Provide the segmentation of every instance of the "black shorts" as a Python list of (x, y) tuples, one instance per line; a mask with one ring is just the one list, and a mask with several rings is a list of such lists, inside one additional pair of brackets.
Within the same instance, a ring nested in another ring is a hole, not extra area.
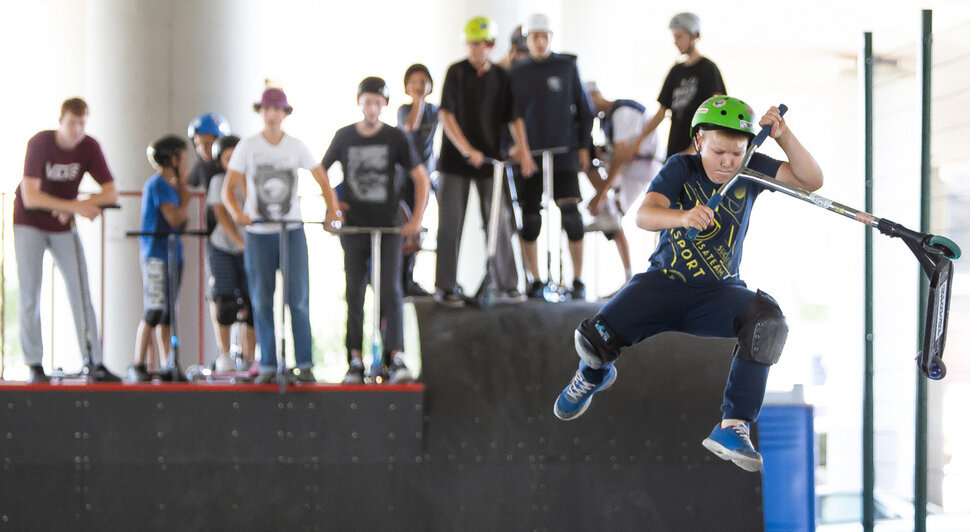
[[(543, 188), (543, 177), (540, 169), (529, 178), (523, 177), (517, 167), (514, 176), (517, 196), (519, 205), (523, 213), (530, 214), (540, 213)], [(581, 198), (579, 187), (578, 173), (573, 171), (555, 171), (553, 175), (553, 199), (558, 200), (568, 198)]]

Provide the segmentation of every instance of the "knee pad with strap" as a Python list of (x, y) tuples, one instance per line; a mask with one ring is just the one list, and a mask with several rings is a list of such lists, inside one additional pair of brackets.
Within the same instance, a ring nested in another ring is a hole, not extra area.
[(147, 309), (144, 314), (143, 319), (146, 324), (151, 327), (154, 327), (162, 323), (165, 312), (161, 309)]
[(231, 325), (237, 321), (237, 315), (240, 309), (240, 305), (236, 296), (228, 295), (217, 295), (213, 297), (216, 305), (216, 319), (219, 324), (225, 326)]
[(738, 342), (735, 354), (739, 358), (749, 360), (763, 364), (772, 365), (779, 361), (788, 333), (788, 327), (784, 316), (778, 304), (770, 295), (758, 290), (756, 297), (735, 317), (734, 324), (735, 330), (738, 336)]
[(527, 242), (535, 242), (538, 238), (541, 228), (541, 215), (538, 213), (523, 213), (522, 228), (520, 234), (521, 239)]
[(584, 226), (582, 216), (576, 203), (569, 203), (560, 206), (562, 228), (566, 234), (569, 242), (577, 242), (583, 239), (584, 231)]
[(601, 368), (605, 365), (616, 360), (620, 354), (620, 350), (624, 347), (631, 345), (627, 340), (613, 330), (611, 326), (598, 314), (592, 318), (584, 320), (576, 330), (574, 336), (577, 353), (587, 365), (595, 369)]

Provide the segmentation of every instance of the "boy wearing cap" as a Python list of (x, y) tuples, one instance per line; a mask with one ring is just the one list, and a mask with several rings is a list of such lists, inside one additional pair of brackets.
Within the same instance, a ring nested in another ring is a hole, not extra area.
[[(188, 183), (194, 187), (200, 187), (204, 190), (208, 190), (208, 185), (211, 178), (218, 173), (222, 172), (213, 156), (212, 149), (214, 143), (217, 139), (230, 134), (230, 125), (224, 117), (216, 113), (203, 113), (193, 118), (187, 129), (187, 136), (193, 142), (198, 159), (188, 177)], [(210, 229), (215, 227), (215, 222), (211, 219)]]
[[(58, 130), (41, 131), (29, 140), (26, 151), (23, 178), (16, 191), (14, 203), (14, 243), (20, 288), (18, 315), (24, 360), (29, 369), (28, 383), (47, 383), (49, 379), (42, 366), (43, 350), (40, 313), (40, 295), (43, 276), (42, 262), (44, 253), (49, 250), (64, 278), (73, 314), (79, 346), (90, 346), (88, 374), (96, 381), (115, 381), (120, 380), (104, 367), (96, 320), (88, 285), (79, 281), (87, 278), (86, 261), (73, 222), (74, 214), (93, 220), (101, 213), (102, 206), (116, 203), (117, 195), (113, 178), (98, 142), (84, 133), (89, 108), (82, 98), (71, 98), (62, 103)], [(80, 180), (89, 172), (100, 187), (100, 192), (85, 199), (78, 199)]]
[(702, 102), (713, 95), (726, 94), (725, 86), (718, 67), (709, 59), (701, 55), (697, 48), (697, 42), (700, 37), (700, 19), (696, 14), (686, 12), (675, 15), (668, 24), (674, 38), (674, 43), (680, 54), (686, 56), (684, 62), (676, 64), (670, 70), (665, 80), (658, 99), (660, 107), (655, 115), (644, 127), (640, 135), (631, 142), (618, 145), (613, 164), (622, 165), (632, 160), (640, 145), (659, 125), (670, 111), (671, 120), (666, 153), (668, 158), (678, 153), (693, 153), (693, 146), (690, 141), (690, 125), (694, 112)]
[[(397, 127), (407, 134), (418, 153), (429, 175), (435, 171), (436, 162), (433, 149), (434, 138), (438, 124), (438, 107), (425, 100), (433, 89), (433, 82), (429, 71), (425, 65), (416, 62), (408, 68), (404, 77), (405, 92), (413, 101), (409, 104), (402, 104), (398, 110)], [(420, 248), (420, 236), (414, 236), (405, 242), (402, 264), (401, 279), (405, 296), (420, 297), (431, 295), (413, 280), (413, 273), (417, 252)], [(411, 179), (404, 177), (402, 195), (404, 216), (409, 217), (414, 209), (414, 185)]]
[[(553, 191), (551, 195), (561, 212), (562, 230), (566, 233), (574, 277), (570, 294), (573, 299), (585, 299), (585, 286), (582, 281), (584, 224), (578, 206), (580, 199), (578, 172), (586, 170), (590, 163), (591, 132), (593, 123), (591, 105), (579, 75), (575, 56), (553, 53), (550, 48), (551, 27), (548, 15), (537, 14), (530, 17), (524, 28), (530, 57), (512, 68), (510, 75), (517, 119), (523, 122), (528, 143), (519, 147), (536, 151), (565, 147), (569, 152), (554, 155)], [(541, 229), (541, 199), (544, 185), (542, 178), (524, 166), (514, 175), (523, 220), (520, 235), (524, 262), (532, 278), (526, 293), (531, 297), (542, 297), (544, 283), (540, 280), (536, 242)], [(541, 158), (536, 154), (533, 166), (539, 166)]]
[[(493, 168), (484, 162), (486, 158), (502, 160), (503, 131), (514, 132), (517, 137), (524, 139), (524, 126), (514, 120), (511, 86), (508, 73), (489, 60), (497, 32), (495, 22), (486, 17), (474, 17), (465, 25), (465, 39), (468, 52), (467, 58), (449, 66), (443, 85), (440, 116), (444, 130), (440, 161), (440, 182), (438, 191), (439, 217), (435, 300), (441, 305), (454, 308), (464, 306), (464, 301), (457, 280), (459, 250), (470, 186), (474, 183), (477, 189), (482, 220), (486, 228), (490, 220)], [(498, 289), (506, 300), (522, 300), (518, 287), (519, 282), (511, 241), (512, 234), (511, 213), (503, 204), (500, 215), (495, 264)], [(519, 152), (519, 163), (532, 164), (527, 148)]]
[[(357, 100), (364, 119), (337, 131), (322, 161), (324, 175), (336, 162), (340, 162), (344, 175), (343, 199), (347, 206), (345, 216), (347, 225), (354, 227), (393, 227), (399, 225), (398, 207), (401, 200), (400, 189), (394, 182), (398, 167), (403, 168), (414, 183), (414, 209), (411, 218), (403, 226), (400, 233), (385, 233), (381, 240), (381, 278), (396, 280), (401, 268), (402, 239), (419, 235), (430, 186), (426, 171), (409, 139), (403, 132), (380, 121), (380, 113), (388, 103), (389, 91), (383, 78), (367, 77), (358, 85)], [(364, 374), (362, 355), (363, 331), (363, 307), (371, 248), (370, 233), (341, 235), (340, 240), (343, 247), (348, 311), (346, 342), (349, 368), (344, 383), (362, 383)], [(389, 364), (388, 373), (392, 384), (414, 380), (403, 359), (403, 312), (401, 283), (382, 281), (379, 293), (382, 315), (386, 325), (383, 331), (383, 348), (391, 356), (381, 364)], [(375, 375), (383, 368), (370, 368)]]
[[(276, 272), (279, 268), (280, 222), (286, 222), (287, 271), (288, 292), (285, 296), (290, 313), (298, 382), (316, 382), (312, 372), (312, 341), (309, 317), (309, 281), (306, 237), (301, 220), (300, 204), (297, 192), (297, 169), (302, 168), (309, 170), (320, 188), (326, 204), (324, 229), (333, 230), (333, 223), (342, 220), (335, 194), (321, 165), (314, 159), (306, 144), (282, 131), (282, 122), (293, 110), (281, 88), (267, 88), (254, 108), (262, 117), (265, 126), (261, 133), (244, 139), (237, 145), (230, 159), (222, 195), (223, 202), (236, 224), (246, 229), (244, 260), (254, 318), (257, 339), (261, 354), (257, 383), (272, 383), (277, 370), (276, 340), (273, 308), (276, 285)], [(246, 190), (244, 202), (241, 206), (234, 193), (238, 187)]]
[(521, 24), (514, 28), (510, 37), (509, 50), (500, 60), (497, 65), (507, 70), (513, 66), (525, 60), (528, 56), (528, 49), (525, 36), (523, 34), (523, 28)]
[(632, 278), (632, 269), (628, 242), (621, 224), (622, 218), (631, 206), (638, 205), (647, 186), (659, 169), (654, 157), (657, 143), (655, 132), (642, 144), (633, 161), (625, 165), (615, 165), (611, 159), (616, 145), (637, 137), (648, 119), (643, 105), (635, 101), (622, 99), (611, 101), (605, 98), (594, 82), (588, 82), (587, 87), (606, 142), (602, 156), (607, 168), (607, 178), (603, 180), (598, 171), (591, 169), (587, 174), (597, 192), (587, 205), (595, 220), (586, 227), (586, 231), (602, 231), (607, 239), (615, 241), (624, 269), (626, 283)]
[[(697, 153), (672, 156), (651, 184), (637, 214), (637, 225), (644, 230), (663, 231), (647, 272), (638, 274), (593, 317), (583, 321), (574, 333), (576, 350), (581, 359), (576, 374), (554, 404), (555, 416), (566, 421), (582, 416), (595, 392), (609, 388), (618, 375), (614, 364), (622, 348), (668, 330), (710, 337), (736, 337), (738, 341), (722, 404), (722, 420), (702, 444), (722, 459), (730, 460), (747, 471), (759, 471), (763, 460), (750, 441), (748, 424), (758, 420), (770, 366), (778, 361), (788, 333), (785, 319), (777, 302), (763, 291), (752, 292), (739, 277), (739, 263), (753, 203), (764, 187), (741, 179), (729, 191), (729, 197), (714, 212), (705, 205), (709, 198), (738, 171), (755, 130), (751, 107), (734, 97), (715, 96), (702, 103), (692, 118), (692, 134)], [(777, 108), (772, 106), (760, 120), (788, 157), (787, 163), (755, 152), (747, 166), (791, 185), (814, 191), (824, 182), (820, 168), (788, 127)], [(694, 241), (685, 236), (690, 227), (702, 231)]]

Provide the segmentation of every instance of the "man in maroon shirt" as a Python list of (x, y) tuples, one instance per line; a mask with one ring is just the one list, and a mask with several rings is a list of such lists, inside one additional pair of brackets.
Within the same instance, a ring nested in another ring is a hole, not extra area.
[[(119, 381), (103, 366), (97, 325), (87, 282), (86, 262), (73, 221), (76, 214), (92, 220), (100, 214), (103, 206), (115, 203), (117, 198), (114, 182), (98, 142), (84, 133), (88, 112), (87, 104), (79, 98), (71, 98), (62, 103), (59, 129), (39, 132), (28, 143), (25, 159), (23, 180), (17, 188), (14, 205), (14, 238), (20, 288), (19, 303), (19, 328), (25, 363), (30, 367), (28, 382), (45, 382), (49, 380), (42, 366), (43, 351), (39, 303), (43, 269), (39, 267), (48, 249), (64, 278), (82, 351), (88, 350), (85, 370), (94, 381)], [(79, 184), (85, 173), (89, 173), (101, 187), (101, 192), (84, 199), (78, 199)]]

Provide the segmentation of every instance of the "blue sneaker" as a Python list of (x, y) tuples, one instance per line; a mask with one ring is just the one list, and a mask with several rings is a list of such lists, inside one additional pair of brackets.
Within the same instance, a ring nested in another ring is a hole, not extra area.
[(754, 448), (751, 442), (747, 424), (738, 425), (722, 428), (719, 423), (713, 430), (710, 436), (702, 442), (703, 446), (723, 460), (730, 460), (746, 471), (753, 472), (759, 471), (762, 466), (762, 456)]
[(591, 383), (584, 378), (582, 369), (578, 369), (572, 380), (559, 396), (554, 407), (554, 413), (557, 418), (568, 421), (581, 416), (589, 406), (592, 397), (595, 393), (610, 388), (617, 378), (617, 371), (614, 366), (610, 364), (608, 373), (600, 384)]

